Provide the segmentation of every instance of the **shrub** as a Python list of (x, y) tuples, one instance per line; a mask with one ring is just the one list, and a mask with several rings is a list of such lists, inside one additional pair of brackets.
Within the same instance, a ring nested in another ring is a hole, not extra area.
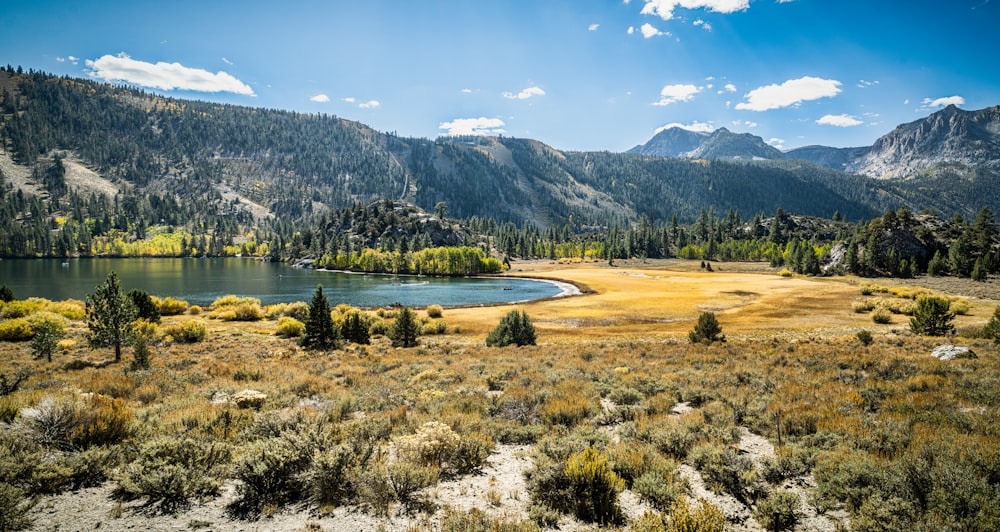
[(725, 341), (725, 337), (721, 335), (722, 329), (718, 322), (714, 312), (703, 312), (699, 317), (694, 329), (689, 334), (689, 340), (693, 343), (703, 342), (710, 343), (717, 341)]
[(309, 306), (307, 303), (300, 301), (290, 303), (284, 308), (283, 315), (291, 317), (303, 322), (309, 318)]
[(675, 532), (723, 532), (727, 527), (727, 521), (723, 512), (716, 506), (704, 499), (699, 500), (697, 507), (692, 507), (684, 497), (677, 500), (671, 508), (669, 513), (670, 517), (668, 531)]
[(387, 480), (396, 498), (411, 510), (415, 503), (414, 496), (415, 492), (425, 487), (434, 485), (438, 482), (439, 474), (439, 469), (432, 465), (423, 465), (397, 461), (387, 466)]
[(247, 297), (240, 297), (230, 294), (217, 298), (211, 305), (212, 310), (217, 310), (222, 308), (242, 305), (247, 304), (260, 306), (261, 302), (260, 299)]
[(486, 339), (486, 345), (493, 347), (502, 347), (513, 344), (520, 346), (536, 344), (536, 331), (531, 321), (526, 312), (514, 310), (503, 317), (497, 327), (489, 333)]
[(166, 326), (161, 329), (164, 335), (172, 337), (175, 341), (185, 343), (192, 343), (202, 341), (206, 335), (206, 326), (204, 321), (199, 319), (192, 319), (179, 323)]
[(876, 298), (865, 298), (863, 299), (857, 299), (853, 301), (852, 306), (853, 311), (857, 313), (864, 313), (869, 312), (875, 309), (876, 303)]
[(783, 268), (783, 269), (779, 271), (777, 275), (784, 278), (789, 278), (793, 276), (794, 275), (792, 271), (791, 271), (787, 268)]
[(879, 324), (887, 324), (891, 323), (892, 319), (892, 313), (887, 309), (883, 307), (879, 307), (872, 311), (870, 316), (873, 322)]
[(910, 327), (913, 334), (932, 336), (942, 336), (955, 330), (951, 322), (954, 318), (954, 313), (950, 312), (950, 303), (947, 298), (936, 296), (920, 296), (917, 300), (917, 308), (910, 321)]
[(30, 321), (26, 318), (20, 317), (18, 318), (10, 319), (0, 322), (0, 341), (23, 341), (30, 340), (34, 335), (34, 331), (31, 326)]
[(30, 299), (28, 300), (17, 300), (8, 302), (0, 306), (0, 318), (8, 319), (25, 317), (35, 312), (39, 311), (41, 306), (38, 300)]
[(494, 448), (493, 440), (489, 435), (477, 434), (462, 436), (457, 447), (447, 462), (446, 472), (461, 475), (471, 473), (480, 469), (492, 452)]
[(44, 310), (60, 315), (71, 320), (81, 320), (86, 317), (86, 306), (84, 302), (79, 300), (69, 299), (61, 302), (51, 302), (44, 305)]
[(373, 319), (368, 330), (370, 336), (383, 336), (388, 334), (390, 328), (389, 323), (385, 320), (381, 318)]
[(278, 320), (276, 334), (278, 336), (289, 338), (301, 336), (305, 330), (305, 324), (297, 319), (287, 316), (281, 316)]
[(443, 308), (439, 305), (433, 304), (435, 305), (430, 305), (426, 307), (426, 313), (429, 318), (436, 319), (443, 317)]
[(967, 300), (961, 299), (955, 299), (950, 301), (949, 310), (957, 315), (967, 315), (971, 309), (971, 304)]
[(169, 512), (188, 504), (191, 499), (218, 495), (231, 455), (228, 445), (216, 442), (204, 442), (185, 437), (163, 436), (142, 444), (135, 460), (125, 466), (117, 476), (118, 485), (115, 491), (116, 496), (130, 500), (144, 498), (149, 505), (157, 505), (161, 510)]
[(171, 297), (161, 298), (152, 297), (158, 308), (161, 316), (170, 316), (182, 314), (190, 309), (188, 302)]
[(33, 523), (28, 514), (38, 501), (33, 498), (26, 498), (23, 490), (4, 482), (0, 482), (0, 530), (11, 531), (30, 529)]
[(12, 301), (15, 299), (12, 290), (5, 284), (0, 286), (0, 303), (7, 303)]
[(697, 469), (701, 472), (709, 487), (716, 491), (728, 492), (740, 501), (745, 503), (750, 500), (750, 496), (755, 488), (756, 473), (752, 459), (745, 455), (740, 455), (732, 449), (715, 443), (703, 443), (691, 449), (688, 458)]
[(689, 485), (676, 469), (670, 470), (657, 469), (649, 471), (644, 473), (636, 479), (632, 489), (645, 500), (649, 502), (653, 507), (665, 512), (678, 500), (685, 496), (689, 491)]
[(287, 307), (287, 303), (278, 303), (276, 304), (269, 305), (262, 307), (262, 311), (266, 319), (270, 320), (274, 320), (282, 316), (284, 312)]
[(874, 340), (873, 336), (871, 332), (867, 330), (862, 330), (857, 332), (856, 337), (863, 345), (867, 346), (871, 344)]
[(565, 472), (573, 497), (573, 511), (577, 518), (585, 521), (606, 524), (618, 523), (621, 517), (617, 499), (618, 494), (624, 489), (625, 483), (608, 465), (606, 457), (592, 447), (570, 456), (566, 463)]
[(447, 323), (442, 320), (432, 320), (425, 324), (421, 328), (421, 335), (439, 335), (447, 333)]
[(237, 499), (233, 504), (233, 510), (240, 514), (249, 515), (258, 515), (266, 504), (279, 506), (298, 499), (306, 493), (305, 477), (301, 474), (310, 466), (313, 449), (311, 446), (304, 446), (290, 438), (280, 436), (254, 441), (246, 446), (244, 452), (233, 464), (232, 475), (241, 482), (237, 489)]
[(396, 443), (398, 460), (411, 462), (422, 465), (431, 465), (440, 468), (446, 461), (450, 459), (459, 447), (461, 437), (446, 424), (435, 421), (428, 421), (414, 435), (399, 438)]
[(509, 532), (540, 532), (538, 526), (529, 521), (517, 521), (512, 518), (491, 516), (476, 508), (465, 511), (457, 510), (451, 507), (445, 507), (439, 530), (443, 532), (468, 532), (472, 531)]
[(775, 490), (764, 499), (758, 502), (753, 514), (758, 521), (767, 531), (782, 531), (794, 528), (799, 519), (799, 512), (800, 498), (796, 493), (785, 490)]

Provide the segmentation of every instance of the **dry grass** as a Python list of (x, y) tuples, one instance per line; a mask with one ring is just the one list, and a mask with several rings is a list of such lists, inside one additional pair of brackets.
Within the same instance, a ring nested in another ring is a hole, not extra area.
[[(260, 447), (289, 427), (303, 427), (303, 438), (320, 438), (304, 428), (322, 426), (331, 439), (350, 446), (356, 433), (381, 447), (371, 459), (395, 472), (394, 460), (408, 456), (405, 445), (435, 423), (455, 441), (476, 443), (470, 453), (494, 445), (533, 445), (554, 456), (592, 445), (612, 456), (626, 457), (615, 449), (641, 449), (658, 461), (685, 461), (713, 468), (713, 489), (736, 491), (734, 497), (759, 501), (777, 487), (764, 478), (790, 478), (815, 468), (822, 482), (816, 499), (864, 517), (864, 510), (840, 489), (849, 464), (891, 473), (904, 461), (912, 467), (921, 449), (962, 443), (962, 460), (971, 464), (1000, 448), (999, 348), (984, 340), (962, 341), (980, 354), (978, 359), (941, 362), (928, 355), (942, 340), (912, 336), (900, 324), (878, 325), (852, 309), (860, 282), (854, 279), (821, 280), (737, 270), (727, 263), (706, 274), (684, 262), (621, 265), (540, 263), (520, 264), (511, 275), (551, 277), (591, 287), (593, 294), (517, 305), (529, 313), (538, 332), (539, 346), (485, 348), (483, 339), (510, 307), (447, 309), (449, 334), (422, 337), (418, 348), (393, 349), (388, 339), (377, 335), (370, 346), (352, 345), (330, 353), (303, 351), (292, 338), (275, 337), (276, 321), (238, 322), (182, 315), (163, 317), (162, 329), (198, 320), (206, 325), (205, 340), (193, 344), (151, 342), (152, 364), (150, 370), (130, 370), (127, 353), (123, 364), (108, 364), (111, 352), (87, 348), (83, 321), (73, 320), (52, 363), (34, 359), (28, 343), (1, 343), (0, 373), (11, 375), (24, 366), (33, 372), (17, 392), (2, 398), (0, 413), (16, 417), (20, 409), (37, 407), (46, 399), (94, 392), (124, 402), (135, 419), (136, 441), (181, 434), (201, 442), (225, 442), (238, 458), (248, 444)], [(729, 470), (712, 457), (732, 450), (746, 428), (780, 446), (783, 462), (727, 485)], [(729, 341), (711, 345), (691, 344), (686, 336), (703, 310), (714, 310)], [(506, 497), (507, 487), (491, 487), (481, 508), (519, 509), (510, 518), (526, 519), (532, 500)], [(997, 302), (975, 298), (956, 326), (984, 324)], [(267, 395), (259, 410), (238, 408), (231, 398), (247, 388)], [(421, 502), (407, 495), (407, 500), (378, 499), (399, 520)], [(875, 340), (866, 347), (855, 336), (862, 328), (872, 331)], [(671, 410), (682, 400), (695, 410), (678, 415)], [(381, 486), (372, 472), (366, 494)], [(131, 519), (125, 512), (112, 529)], [(615, 466), (625, 471), (630, 463), (623, 459)], [(363, 511), (365, 500), (348, 501)], [(698, 448), (695, 462), (687, 453)], [(35, 519), (53, 519), (42, 512)]]

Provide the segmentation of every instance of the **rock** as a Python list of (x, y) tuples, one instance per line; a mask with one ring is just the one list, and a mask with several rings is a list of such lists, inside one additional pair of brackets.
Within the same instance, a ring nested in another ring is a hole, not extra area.
[(942, 345), (937, 347), (932, 351), (931, 355), (938, 359), (946, 361), (961, 358), (978, 358), (976, 354), (968, 347), (961, 347), (950, 345)]
[(264, 393), (254, 390), (246, 389), (236, 393), (232, 397), (232, 401), (240, 408), (249, 408), (258, 409), (262, 406), (267, 397)]

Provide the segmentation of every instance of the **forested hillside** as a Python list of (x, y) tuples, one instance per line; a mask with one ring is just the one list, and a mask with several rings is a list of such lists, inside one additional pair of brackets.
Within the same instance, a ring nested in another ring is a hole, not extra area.
[[(760, 219), (779, 211), (801, 216), (865, 220), (906, 205), (913, 213), (929, 208), (947, 216), (958, 212), (968, 217), (991, 204), (975, 191), (996, 175), (960, 174), (952, 184), (940, 173), (898, 184), (846, 174), (802, 161), (778, 160), (769, 161), (682, 159), (602, 152), (563, 152), (533, 140), (504, 137), (445, 137), (435, 140), (404, 138), (337, 117), (165, 98), (134, 89), (6, 67), (0, 71), (0, 254), (7, 256), (256, 254), (282, 258), (301, 256), (316, 246), (301, 244), (314, 234), (337, 247), (355, 245), (367, 229), (338, 227), (330, 221), (345, 211), (385, 200), (401, 200), (447, 219), (490, 221), (489, 227), (513, 226), (522, 231), (559, 231), (551, 245), (569, 242), (572, 235), (628, 234), (639, 222), (664, 230), (668, 221), (691, 224), (707, 212), (734, 212)], [(405, 239), (407, 249), (432, 245), (415, 230), (394, 229), (370, 245), (394, 249)], [(630, 252), (634, 243), (614, 242), (612, 256)], [(672, 244), (653, 254), (668, 255), (683, 247)]]

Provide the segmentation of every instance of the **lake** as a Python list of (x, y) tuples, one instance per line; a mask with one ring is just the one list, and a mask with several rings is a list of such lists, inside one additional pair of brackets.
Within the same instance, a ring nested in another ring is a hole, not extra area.
[(298, 301), (309, 302), (318, 284), (322, 284), (330, 304), (348, 303), (354, 306), (381, 307), (393, 305), (420, 306), (435, 304), (446, 306), (506, 303), (551, 297), (572, 290), (571, 286), (558, 283), (510, 278), (425, 277), (360, 274), (293, 268), (283, 264), (268, 263), (246, 258), (86, 258), (82, 259), (0, 259), (0, 283), (10, 287), (16, 298), (41, 297), (52, 300), (83, 299), (113, 271), (118, 275), (124, 290), (141, 289), (153, 295), (178, 298), (195, 305), (207, 306), (219, 297), (229, 294), (258, 298), (265, 304)]

